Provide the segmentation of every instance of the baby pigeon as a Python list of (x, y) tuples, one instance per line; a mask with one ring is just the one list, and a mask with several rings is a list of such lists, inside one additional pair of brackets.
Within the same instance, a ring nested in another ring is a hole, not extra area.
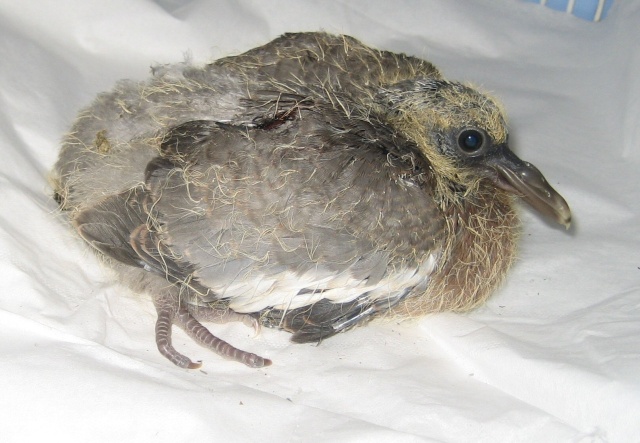
[(83, 110), (65, 139), (53, 173), (55, 197), (77, 231), (134, 291), (150, 293), (157, 309), (156, 342), (161, 353), (180, 368), (196, 368), (201, 366), (175, 350), (171, 341), (171, 326), (178, 325), (194, 340), (222, 356), (256, 368), (271, 364), (270, 360), (236, 348), (210, 333), (200, 322), (241, 321), (257, 329), (261, 325), (290, 331), (294, 342), (316, 342), (382, 315), (411, 316), (444, 310), (465, 311), (483, 302), (502, 280), (514, 258), (519, 227), (514, 201), (519, 196), (541, 213), (567, 227), (571, 221), (569, 206), (532, 164), (520, 160), (509, 148), (504, 114), (494, 100), (468, 86), (446, 80), (430, 62), (409, 56), (373, 49), (351, 37), (316, 33), (286, 34), (261, 47), (199, 67), (186, 63), (156, 67), (147, 82), (122, 81)]

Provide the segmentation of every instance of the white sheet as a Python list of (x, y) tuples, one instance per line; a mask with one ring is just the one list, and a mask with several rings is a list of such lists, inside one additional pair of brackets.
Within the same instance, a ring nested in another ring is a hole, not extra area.
[[(595, 24), (534, 4), (512, 0), (395, 2), (385, 1), (196, 1), (0, 0), (0, 370), (0, 441), (197, 441), (518, 441), (627, 442), (640, 440), (640, 87), (639, 2), (616, 1), (606, 20)], [(148, 299), (136, 297), (115, 283), (89, 250), (57, 218), (46, 175), (56, 159), (60, 139), (79, 109), (121, 77), (145, 78), (152, 64), (180, 61), (187, 52), (197, 63), (249, 49), (286, 31), (321, 30), (351, 34), (375, 46), (425, 57), (436, 63), (449, 78), (473, 81), (501, 98), (509, 112), (513, 143), (520, 156), (538, 166), (573, 207), (575, 225), (568, 233), (549, 225), (523, 208), (524, 228), (520, 258), (506, 285), (483, 307), (467, 315), (440, 314), (406, 324), (375, 324), (332, 338), (318, 346), (290, 344), (286, 333), (266, 329), (257, 339), (241, 325), (212, 326), (223, 338), (274, 360), (274, 365), (261, 371), (219, 359), (176, 331), (175, 345), (189, 356), (204, 361), (203, 371), (179, 370), (158, 354), (153, 340), (154, 311)]]

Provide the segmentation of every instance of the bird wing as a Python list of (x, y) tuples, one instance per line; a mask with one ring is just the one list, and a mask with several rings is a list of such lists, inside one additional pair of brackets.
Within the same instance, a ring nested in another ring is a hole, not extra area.
[(325, 299), (335, 303), (349, 302), (366, 293), (370, 299), (396, 298), (408, 288), (421, 284), (433, 270), (442, 239), (444, 220), (423, 185), (424, 170), (418, 166), (420, 161), (406, 141), (393, 139), (392, 135), (364, 120), (351, 121), (328, 106), (316, 104), (312, 107), (283, 110), (261, 119), (259, 127), (235, 126), (209, 121), (191, 121), (172, 129), (163, 141), (160, 158), (150, 163), (145, 178), (150, 199), (148, 209), (154, 235), (141, 238), (151, 242), (157, 237), (167, 250), (158, 262), (169, 260), (193, 271), (183, 279), (195, 281), (212, 291), (199, 300), (226, 299), (237, 312), (256, 312), (267, 308), (294, 309)]

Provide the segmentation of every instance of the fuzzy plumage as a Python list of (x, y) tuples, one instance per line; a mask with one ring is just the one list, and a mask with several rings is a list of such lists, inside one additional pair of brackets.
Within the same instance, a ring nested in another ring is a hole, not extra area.
[(291, 331), (295, 342), (317, 341), (384, 314), (411, 316), (427, 312), (468, 309), (484, 301), (500, 282), (514, 259), (518, 225), (512, 199), (518, 194), (542, 212), (568, 226), (570, 209), (534, 166), (518, 159), (508, 148), (506, 123), (498, 104), (470, 87), (444, 80), (436, 68), (424, 60), (369, 48), (351, 37), (308, 33), (288, 34), (244, 54), (222, 59), (200, 68), (184, 64), (156, 67), (152, 78), (144, 82), (123, 81), (81, 113), (64, 143), (52, 176), (58, 200), (81, 237), (94, 247), (134, 290), (150, 292), (158, 311), (156, 337), (160, 352), (180, 367), (199, 367), (171, 345), (171, 325), (179, 325), (198, 342), (224, 356), (258, 368), (271, 361), (237, 349), (212, 335), (199, 321), (242, 321), (257, 328), (261, 324)]

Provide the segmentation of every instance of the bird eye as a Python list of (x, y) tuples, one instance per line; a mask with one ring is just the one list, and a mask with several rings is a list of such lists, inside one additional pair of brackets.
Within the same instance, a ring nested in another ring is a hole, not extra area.
[(485, 137), (483, 133), (478, 130), (474, 129), (466, 129), (461, 132), (458, 137), (458, 145), (464, 152), (469, 153), (473, 153), (477, 152), (484, 146), (485, 142)]

